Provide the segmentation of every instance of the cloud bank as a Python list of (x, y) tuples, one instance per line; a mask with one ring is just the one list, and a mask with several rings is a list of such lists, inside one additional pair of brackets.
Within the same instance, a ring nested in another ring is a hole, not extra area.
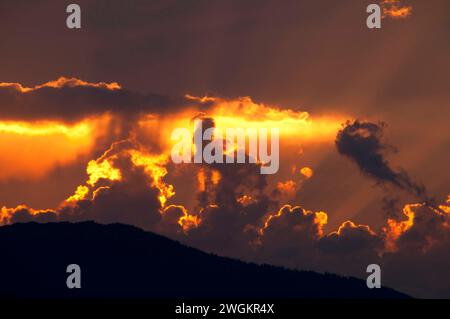
[[(13, 208), (3, 207), (0, 211), (0, 223), (94, 220), (101, 223), (126, 223), (157, 232), (204, 250), (250, 261), (364, 277), (366, 265), (379, 262), (385, 274), (383, 283), (417, 296), (448, 296), (450, 284), (441, 278), (447, 278), (450, 260), (444, 250), (450, 246), (450, 198), (441, 201), (440, 205), (429, 205), (424, 201), (427, 197), (423, 187), (401, 169), (393, 169), (384, 154), (394, 148), (384, 141), (383, 125), (360, 121), (348, 122), (339, 130), (340, 118), (322, 118), (312, 123), (307, 113), (255, 103), (250, 98), (230, 99), (185, 97), (185, 104), (159, 112), (159, 107), (169, 107), (171, 99), (156, 104), (144, 103), (145, 96), (126, 92), (116, 83), (90, 83), (74, 79), (60, 79), (34, 88), (25, 88), (17, 84), (3, 85), (0, 96), (24, 97), (25, 101), (16, 102), (18, 109), (7, 118), (23, 121), (40, 118), (63, 119), (71, 122), (71, 111), (59, 110), (55, 105), (64, 105), (62, 96), (80, 94), (80, 99), (67, 102), (80, 105), (88, 101), (99, 106), (82, 108), (76, 118), (81, 119), (108, 111), (115, 115), (113, 123), (119, 122), (121, 135), (109, 134), (107, 141), (114, 139), (102, 153), (87, 162), (85, 182), (55, 208), (41, 210), (22, 205)], [(327, 229), (329, 213), (304, 207), (296, 199), (296, 194), (302, 191), (302, 184), (315, 179), (316, 171), (306, 166), (288, 166), (284, 172), (288, 178), (275, 180), (260, 174), (259, 164), (185, 164), (175, 165), (170, 160), (170, 148), (153, 133), (154, 128), (163, 135), (178, 125), (187, 125), (199, 114), (219, 127), (225, 127), (234, 119), (238, 124), (269, 126), (282, 124), (285, 147), (294, 145), (301, 138), (318, 143), (334, 143), (338, 152), (353, 161), (361, 171), (381, 184), (388, 183), (417, 197), (418, 202), (405, 205), (395, 218), (387, 218), (382, 226), (378, 228), (344, 219), (336, 229)], [(439, 259), (440, 265), (432, 275), (418, 276), (419, 268), (410, 266), (436, 263)], [(27, 103), (41, 99), (43, 114), (32, 108), (27, 114)], [(44, 108), (44, 99), (51, 101)], [(401, 268), (406, 274), (397, 274)], [(133, 124), (123, 126), (122, 121)], [(130, 107), (124, 112), (123, 105)]]

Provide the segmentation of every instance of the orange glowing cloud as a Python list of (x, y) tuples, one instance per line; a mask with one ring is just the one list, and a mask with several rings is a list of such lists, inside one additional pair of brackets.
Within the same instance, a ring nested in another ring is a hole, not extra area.
[(89, 188), (88, 187), (83, 185), (79, 185), (75, 191), (74, 195), (73, 195), (66, 199), (67, 202), (76, 202), (80, 200), (82, 200), (86, 198), (89, 192)]
[[(91, 189), (94, 196), (97, 191), (109, 187), (98, 183), (101, 179), (111, 182), (120, 182), (123, 178), (123, 172), (115, 166), (114, 162), (120, 157), (127, 157), (135, 167), (143, 168), (144, 172), (151, 180), (149, 187), (155, 187), (159, 192), (158, 198), (162, 209), (164, 208), (168, 199), (175, 195), (174, 186), (166, 183), (163, 179), (168, 172), (166, 166), (169, 158), (164, 154), (152, 154), (137, 147), (133, 149), (130, 145), (133, 143), (128, 140), (123, 140), (115, 143), (97, 159), (89, 161), (86, 170), (88, 176), (87, 185), (81, 185), (76, 189), (75, 193), (66, 200), (66, 202), (72, 202), (85, 198)], [(121, 150), (120, 145), (126, 143), (131, 144)], [(116, 147), (120, 150), (115, 150)]]
[[(146, 114), (139, 119), (136, 128), (136, 135), (138, 139), (156, 144), (162, 153), (169, 154), (174, 145), (181, 141), (171, 139), (172, 133), (177, 129), (181, 128), (190, 130), (191, 136), (184, 142), (183, 149), (190, 150), (192, 155), (194, 148), (193, 140), (194, 124), (193, 119), (197, 117), (213, 119), (215, 128), (222, 133), (214, 136), (219, 139), (226, 138), (226, 129), (243, 129), (246, 135), (246, 143), (249, 144), (249, 129), (256, 133), (260, 129), (278, 129), (280, 138), (280, 153), (290, 155), (293, 151), (286, 149), (293, 147), (300, 149), (303, 143), (308, 144), (325, 143), (329, 145), (333, 145), (335, 137), (341, 126), (346, 120), (347, 116), (341, 115), (323, 115), (312, 118), (309, 113), (255, 102), (249, 97), (238, 98), (229, 100), (211, 97), (195, 97), (188, 95), (187, 99), (200, 104), (196, 107), (188, 108), (169, 114)], [(300, 172), (306, 180), (311, 177), (314, 172), (309, 168), (305, 168)], [(237, 141), (227, 141), (227, 148), (237, 151)], [(290, 167), (292, 163), (287, 163), (282, 167)], [(296, 160), (292, 156), (289, 161)], [(203, 189), (201, 181), (199, 186)], [(208, 102), (208, 105), (202, 104)]]
[(133, 164), (137, 166), (142, 166), (145, 170), (148, 175), (152, 178), (153, 182), (151, 186), (155, 187), (160, 191), (159, 199), (162, 207), (164, 207), (168, 199), (175, 195), (175, 193), (173, 185), (168, 184), (163, 181), (163, 178), (167, 173), (166, 165), (168, 161), (168, 157), (163, 154), (159, 155), (155, 155), (135, 150), (131, 150), (130, 153)]
[(387, 219), (387, 226), (382, 229), (386, 237), (385, 240), (385, 252), (395, 252), (397, 249), (396, 243), (403, 233), (410, 229), (414, 224), (415, 212), (414, 214), (413, 208), (420, 207), (424, 204), (407, 204), (403, 209), (403, 215), (408, 218), (405, 220), (399, 221), (392, 219)]
[(324, 235), (324, 226), (327, 224), (328, 220), (328, 216), (325, 212), (319, 211), (321, 212), (315, 212), (314, 222), (317, 226), (318, 230), (318, 235), (319, 237), (323, 237)]
[[(0, 120), (0, 148), (2, 152), (0, 159), (0, 180), (13, 178), (22, 180), (31, 179), (38, 179), (43, 177), (56, 167), (70, 164), (91, 152), (97, 139), (105, 134), (112, 116), (106, 112), (102, 115), (90, 116), (85, 117), (76, 122), (68, 124), (67, 122), (59, 120), (50, 120), (45, 118), (33, 121), (13, 120)], [(19, 97), (34, 91), (46, 88), (60, 89), (66, 87), (86, 87), (110, 90), (118, 90), (122, 88), (117, 82), (107, 83), (103, 82), (93, 83), (74, 78), (61, 77), (56, 80), (47, 82), (33, 87), (26, 87), (19, 83), (0, 82), (0, 88), (10, 88), (17, 91), (20, 96), (14, 100), (23, 100)], [(36, 106), (24, 105), (24, 110), (37, 111)], [(61, 110), (66, 106), (61, 105)]]
[(371, 229), (368, 225), (357, 224), (352, 221), (345, 221), (339, 226), (337, 231), (331, 233), (331, 234), (334, 233), (338, 235), (342, 235), (343, 231), (347, 229), (356, 229), (361, 228), (367, 231), (367, 233), (372, 234), (370, 235), (375, 235), (377, 234), (373, 231)]
[(70, 87), (93, 87), (102, 88), (110, 90), (114, 90), (121, 89), (121, 85), (116, 82), (107, 83), (103, 82), (93, 83), (88, 82), (75, 78), (60, 77), (56, 80), (47, 82), (43, 84), (32, 87), (24, 87), (22, 84), (18, 83), (4, 82), (0, 82), (0, 87), (9, 87), (17, 90), (22, 93), (26, 93), (47, 87), (55, 88)]
[(89, 162), (86, 170), (89, 177), (87, 184), (93, 186), (101, 179), (107, 179), (111, 181), (116, 181), (121, 179), (121, 173), (119, 169), (113, 167), (109, 159), (104, 159), (106, 160), (96, 161), (92, 160)]
[(297, 186), (296, 182), (292, 181), (293, 180), (289, 180), (285, 182), (278, 182), (276, 187), (279, 192), (285, 197), (292, 198), (295, 196), (297, 190)]
[(4, 225), (13, 223), (13, 218), (20, 214), (20, 213), (29, 215), (33, 216), (37, 216), (42, 215), (40, 216), (49, 215), (54, 215), (55, 213), (54, 211), (50, 210), (36, 210), (25, 205), (18, 205), (17, 207), (13, 208), (1, 207), (0, 210), (0, 225)]
[(163, 214), (167, 213), (169, 210), (173, 209), (177, 209), (182, 212), (182, 216), (178, 219), (177, 223), (182, 229), (185, 233), (189, 232), (190, 229), (198, 227), (200, 225), (201, 221), (200, 217), (196, 215), (190, 215), (187, 211), (185, 207), (181, 205), (169, 205), (163, 210)]
[(412, 13), (412, 6), (402, 6), (399, 0), (383, 0), (381, 3), (382, 8), (383, 12), (383, 18), (388, 17), (395, 19), (400, 19), (405, 18), (411, 15)]
[(253, 203), (255, 203), (255, 200), (251, 197), (253, 196), (247, 195), (242, 195), (241, 197), (237, 198), (237, 200), (236, 201), (243, 206), (247, 206)]
[(439, 205), (439, 209), (444, 212), (448, 214), (450, 214), (450, 194), (447, 199), (445, 204)]
[(300, 169), (300, 173), (307, 179), (311, 178), (313, 175), (314, 174), (312, 169), (308, 167), (304, 167)]

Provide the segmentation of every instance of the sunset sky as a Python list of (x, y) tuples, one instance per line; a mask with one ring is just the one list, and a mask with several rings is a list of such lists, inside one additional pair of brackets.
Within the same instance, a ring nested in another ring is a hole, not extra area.
[[(364, 277), (367, 264), (380, 263), (386, 285), (417, 297), (450, 297), (450, 117), (450, 2), (446, 0), (387, 1), (323, 0), (281, 1), (77, 1), (82, 10), (82, 29), (70, 31), (65, 25), (67, 3), (59, 1), (0, 1), (0, 225), (26, 221), (94, 220), (102, 223), (123, 222), (162, 234), (203, 250), (250, 261)], [(171, 133), (177, 127), (191, 127), (194, 117), (212, 120), (217, 128), (280, 128), (280, 169), (276, 175), (260, 175), (258, 164), (173, 164), (170, 159)], [(382, 29), (369, 30), (366, 25), (366, 5), (383, 2)]]

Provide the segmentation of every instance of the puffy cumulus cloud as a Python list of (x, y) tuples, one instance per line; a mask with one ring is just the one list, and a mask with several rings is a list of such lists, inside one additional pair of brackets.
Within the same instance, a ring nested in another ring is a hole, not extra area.
[[(424, 204), (406, 204), (401, 217), (386, 220), (386, 225), (377, 230), (372, 229), (367, 225), (359, 225), (351, 221), (346, 221), (336, 230), (326, 234), (323, 230), (326, 226), (327, 217), (325, 213), (308, 211), (301, 207), (284, 206), (275, 215), (270, 215), (259, 233), (257, 252), (253, 254), (258, 261), (305, 269), (311, 269), (348, 275), (365, 277), (365, 266), (374, 263), (381, 264), (383, 273), (383, 283), (419, 297), (448, 297), (450, 285), (448, 281), (450, 259), (448, 253), (450, 242), (450, 214)], [(448, 201), (440, 206), (449, 207)]]
[(352, 253), (356, 251), (367, 250), (376, 251), (382, 249), (382, 241), (373, 230), (372, 231), (368, 225), (359, 225), (351, 221), (347, 221), (342, 223), (338, 230), (331, 233), (322, 239), (320, 244), (322, 249), (329, 252), (348, 253)]
[(300, 206), (285, 205), (275, 214), (269, 214), (259, 232), (256, 243), (257, 255), (260, 261), (268, 262), (280, 265), (298, 268), (332, 272), (348, 275), (362, 276), (364, 265), (379, 259), (379, 252), (383, 247), (383, 239), (366, 225), (358, 225), (351, 221), (344, 222), (338, 229), (327, 234), (325, 229), (329, 216), (324, 212), (316, 212), (310, 211)]
[[(442, 212), (424, 204), (417, 204), (405, 207), (403, 221), (408, 221), (413, 212), (413, 224), (409, 227), (401, 232), (395, 243), (394, 250), (384, 254), (382, 258), (382, 264), (385, 280), (393, 286), (398, 286), (418, 297), (437, 298), (450, 297), (450, 286), (448, 280), (450, 273), (450, 258), (448, 252), (450, 244), (450, 214), (447, 212)], [(450, 207), (448, 201), (440, 206)]]
[(97, 159), (89, 162), (87, 168), (88, 178), (85, 185), (80, 185), (74, 194), (61, 204), (59, 211), (61, 220), (84, 220), (89, 219), (104, 223), (120, 222), (135, 225), (145, 229), (156, 230), (156, 226), (161, 220), (160, 210), (164, 205), (166, 198), (172, 195), (171, 186), (162, 183), (161, 179), (166, 173), (164, 166), (167, 159), (161, 156), (153, 155), (132, 140), (125, 140), (115, 143), (101, 156)]
[[(383, 229), (387, 236), (388, 242), (394, 240), (396, 245), (387, 247), (390, 251), (409, 250), (420, 251), (425, 254), (435, 246), (439, 246), (443, 243), (449, 243), (450, 227), (450, 214), (436, 209), (425, 204), (409, 204), (404, 207), (403, 212), (403, 219), (399, 222), (388, 218), (388, 227)], [(444, 203), (442, 206), (447, 206)]]
[(293, 207), (289, 205), (285, 205), (279, 209), (276, 214), (270, 214), (266, 216), (263, 225), (259, 231), (256, 243), (256, 248), (262, 260), (276, 264), (293, 267), (302, 267), (310, 268), (315, 261), (314, 256), (317, 252), (316, 243), (324, 234), (323, 227), (327, 222), (327, 215), (322, 212), (313, 212), (306, 210), (299, 206)]
[(310, 238), (319, 238), (323, 236), (323, 227), (327, 222), (327, 215), (323, 212), (314, 212), (308, 211), (299, 206), (293, 207), (289, 205), (285, 205), (274, 215), (269, 214), (261, 230), (261, 234), (271, 237), (267, 233), (272, 231), (276, 231), (280, 229), (286, 229), (286, 226), (293, 225), (293, 231), (303, 236), (305, 235)]
[(375, 263), (380, 263), (380, 253), (384, 248), (383, 239), (373, 230), (367, 225), (356, 224), (351, 221), (346, 221), (339, 226), (337, 231), (334, 231), (323, 237), (318, 241), (317, 246), (320, 252), (318, 255), (317, 268), (330, 272), (337, 272), (346, 275), (351, 275), (365, 277), (365, 267), (370, 264)]
[(375, 179), (382, 184), (389, 183), (410, 193), (423, 200), (427, 199), (426, 191), (424, 186), (413, 181), (407, 173), (403, 170), (394, 170), (386, 158), (386, 153), (390, 151), (396, 151), (394, 147), (384, 142), (383, 137), (385, 125), (383, 123), (379, 124), (368, 122), (361, 122), (357, 120), (353, 122), (348, 121), (338, 133), (336, 139), (336, 145), (338, 152), (354, 161), (358, 166), (362, 172)]

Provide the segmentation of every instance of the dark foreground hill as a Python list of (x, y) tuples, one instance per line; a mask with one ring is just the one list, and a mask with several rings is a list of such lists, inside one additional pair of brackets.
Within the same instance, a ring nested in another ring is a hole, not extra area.
[[(80, 223), (18, 224), (0, 227), (0, 295), (4, 297), (49, 298), (228, 298), (402, 298), (407, 296), (390, 289), (368, 289), (364, 281), (358, 279), (289, 270), (273, 266), (250, 264), (205, 253), (153, 233), (143, 231), (134, 227), (118, 224), (102, 225), (91, 222)], [(81, 268), (81, 289), (68, 289), (66, 285), (66, 269), (68, 264), (78, 264)]]

